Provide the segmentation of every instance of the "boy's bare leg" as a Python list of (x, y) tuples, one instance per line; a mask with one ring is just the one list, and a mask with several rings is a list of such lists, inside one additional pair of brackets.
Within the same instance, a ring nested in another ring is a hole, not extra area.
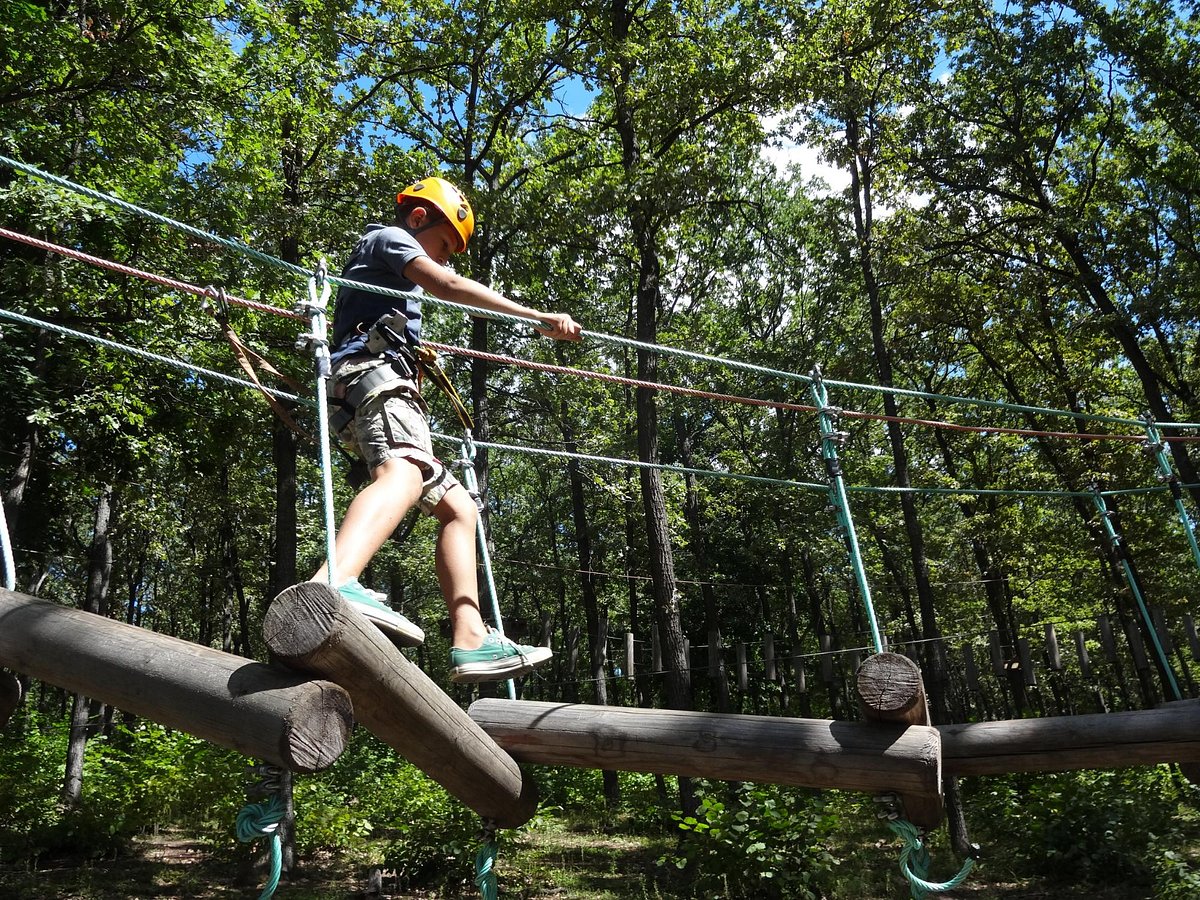
[[(335, 541), (336, 570), (331, 583), (336, 587), (351, 578), (358, 577), (374, 555), (386, 542), (404, 517), (418, 500), (422, 489), (423, 479), (420, 468), (408, 459), (392, 458), (372, 470), (372, 481), (352, 501), (337, 533)], [(323, 564), (310, 580), (327, 582), (327, 564)]]
[(433, 511), (440, 525), (436, 554), (436, 569), (439, 582), (449, 611), (452, 631), (452, 646), (466, 650), (474, 650), (481, 645), (486, 633), (479, 606), (476, 561), (476, 535), (478, 512), (474, 501), (464, 488), (455, 485), (446, 493)]

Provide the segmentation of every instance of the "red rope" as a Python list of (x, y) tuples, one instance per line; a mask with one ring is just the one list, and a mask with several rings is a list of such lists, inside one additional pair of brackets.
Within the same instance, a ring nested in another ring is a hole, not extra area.
[[(542, 363), (491, 353), (426, 341), (426, 345), (439, 352), (550, 373), (577, 376), (605, 382), (699, 398), (791, 411), (816, 412), (816, 406), (727, 394)], [(1039, 430), (994, 426), (976, 426), (910, 417), (891, 416), (844, 409), (841, 414), (849, 418), (917, 425), (963, 432), (1013, 435), (1029, 437), (1053, 437), (1066, 439), (1140, 442), (1146, 439), (1144, 435), (1104, 434)], [(0, 227), (0, 236), (123, 274), (135, 276), (169, 288), (201, 296), (212, 296), (212, 290), (193, 285), (106, 260), (5, 229)], [(304, 315), (277, 307), (224, 294), (226, 302), (295, 319), (306, 320)], [(1166, 442), (1200, 442), (1200, 436), (1171, 436), (1161, 438)]]
[[(168, 288), (200, 296), (212, 296), (211, 290), (148, 272), (90, 255), (2, 228), (0, 228), (0, 236), (126, 275), (135, 276)], [(266, 304), (227, 295), (223, 296), (227, 302), (261, 311), (301, 320), (307, 320), (304, 315)]]
[[(548, 373), (578, 376), (604, 382), (688, 396), (777, 409), (810, 412), (817, 412), (816, 406), (726, 394), (668, 384), (635, 379), (599, 372), (536, 362), (498, 354), (451, 346), (430, 341), (422, 342), (438, 352), (501, 364), (506, 364)], [(910, 424), (966, 432), (1014, 435), (1036, 437), (1054, 437), (1087, 440), (1110, 440), (1132, 442), (1145, 441), (1145, 435), (1101, 434), (1037, 430), (994, 426), (974, 426), (919, 418), (892, 416), (843, 409), (841, 414), (849, 418)], [(1200, 442), (1200, 437), (1166, 437), (1165, 441)]]

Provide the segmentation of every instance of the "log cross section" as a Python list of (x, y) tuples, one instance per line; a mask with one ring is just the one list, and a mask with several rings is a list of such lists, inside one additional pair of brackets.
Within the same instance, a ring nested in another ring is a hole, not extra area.
[(351, 700), (343, 689), (327, 681), (312, 681), (298, 674), (72, 608), (0, 589), (0, 664), (43, 681), (290, 770), (303, 773), (318, 771), (332, 763), (344, 750), (351, 726)]

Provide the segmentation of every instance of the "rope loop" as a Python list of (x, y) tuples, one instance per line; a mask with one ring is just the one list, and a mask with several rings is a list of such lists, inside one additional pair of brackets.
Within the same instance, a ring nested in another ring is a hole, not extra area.
[(922, 831), (910, 822), (900, 817), (889, 818), (888, 827), (905, 842), (901, 850), (900, 865), (901, 871), (909, 883), (911, 897), (915, 900), (922, 900), (929, 893), (939, 893), (951, 890), (961, 884), (973, 869), (975, 861), (974, 857), (968, 857), (959, 872), (952, 879), (942, 882), (934, 882), (927, 880), (931, 860), (923, 839)]
[(239, 841), (249, 843), (263, 836), (270, 837), (271, 872), (258, 900), (270, 900), (279, 884), (282, 867), (282, 849), (278, 827), (286, 812), (286, 804), (278, 794), (260, 803), (249, 803), (238, 813), (236, 821), (236, 833)]

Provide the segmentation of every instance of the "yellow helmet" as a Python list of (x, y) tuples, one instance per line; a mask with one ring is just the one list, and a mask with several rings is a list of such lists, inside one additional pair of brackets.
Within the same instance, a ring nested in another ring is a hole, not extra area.
[(451, 183), (439, 177), (430, 177), (414, 183), (397, 194), (397, 203), (403, 204), (406, 198), (421, 201), (427, 201), (439, 210), (455, 229), (459, 236), (460, 241), (457, 253), (465, 250), (474, 228), (474, 215), (469, 202), (463, 193)]

